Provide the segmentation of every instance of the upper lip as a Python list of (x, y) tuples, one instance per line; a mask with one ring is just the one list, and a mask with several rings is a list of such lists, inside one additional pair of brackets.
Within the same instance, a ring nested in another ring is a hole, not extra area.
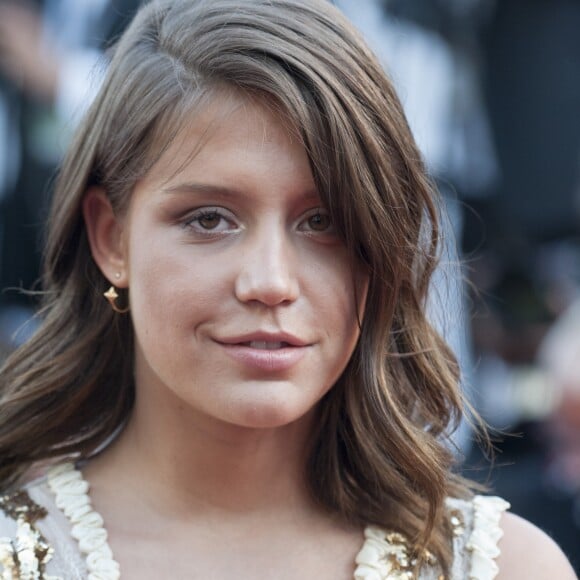
[(250, 333), (226, 337), (217, 339), (217, 342), (224, 344), (235, 344), (246, 343), (256, 341), (273, 343), (280, 342), (287, 343), (288, 345), (297, 347), (302, 346), (308, 346), (310, 343), (286, 332), (277, 332), (258, 331)]

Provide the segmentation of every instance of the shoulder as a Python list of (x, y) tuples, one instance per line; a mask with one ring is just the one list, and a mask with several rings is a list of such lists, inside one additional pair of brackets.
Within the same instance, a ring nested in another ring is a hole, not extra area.
[(499, 568), (498, 580), (506, 580), (514, 578), (525, 578), (529, 580), (541, 580), (545, 578), (558, 578), (562, 580), (573, 580), (578, 579), (571, 566), (558, 546), (550, 537), (528, 521), (510, 513), (504, 513), (501, 519), (500, 525), (503, 532), (503, 536), (499, 543), (500, 554), (497, 560)]

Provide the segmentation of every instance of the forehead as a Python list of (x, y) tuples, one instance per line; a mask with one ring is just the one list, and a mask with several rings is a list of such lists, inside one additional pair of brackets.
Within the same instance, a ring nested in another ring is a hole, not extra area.
[(156, 159), (144, 177), (145, 180), (158, 179), (170, 180), (186, 170), (189, 166), (219, 162), (219, 157), (237, 157), (243, 155), (259, 154), (265, 158), (281, 153), (309, 164), (306, 153), (298, 132), (285, 116), (276, 108), (272, 102), (267, 100), (224, 91), (213, 94), (187, 112), (175, 119), (175, 128), (172, 135), (163, 139), (158, 139)]

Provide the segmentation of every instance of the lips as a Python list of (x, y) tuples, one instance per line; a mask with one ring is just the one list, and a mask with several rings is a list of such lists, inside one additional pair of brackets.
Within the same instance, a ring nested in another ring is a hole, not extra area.
[(270, 333), (259, 332), (240, 336), (233, 336), (216, 340), (230, 358), (243, 366), (260, 372), (273, 373), (279, 373), (289, 371), (302, 360), (312, 345), (302, 339), (287, 333)]

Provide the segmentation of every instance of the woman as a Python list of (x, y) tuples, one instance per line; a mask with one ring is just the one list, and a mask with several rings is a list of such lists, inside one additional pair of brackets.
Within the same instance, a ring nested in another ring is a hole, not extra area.
[[(65, 161), (54, 196), (45, 268), (46, 302), (38, 335), (11, 358), (3, 371), (0, 437), (0, 481), (18, 491), (4, 497), (1, 554), (6, 577), (135, 578), (385, 578), (494, 577), (503, 500), (472, 497), (466, 484), (451, 472), (451, 457), (440, 442), (461, 412), (456, 367), (447, 348), (425, 320), (424, 301), (437, 250), (436, 202), (394, 93), (373, 57), (338, 12), (323, 0), (160, 0), (143, 7), (119, 43), (106, 80)], [(504, 516), (499, 578), (574, 577), (561, 553), (538, 531), (514, 517)], [(543, 552), (539, 563), (526, 553), (529, 547)], [(32, 471), (47, 471), (20, 489)]]

